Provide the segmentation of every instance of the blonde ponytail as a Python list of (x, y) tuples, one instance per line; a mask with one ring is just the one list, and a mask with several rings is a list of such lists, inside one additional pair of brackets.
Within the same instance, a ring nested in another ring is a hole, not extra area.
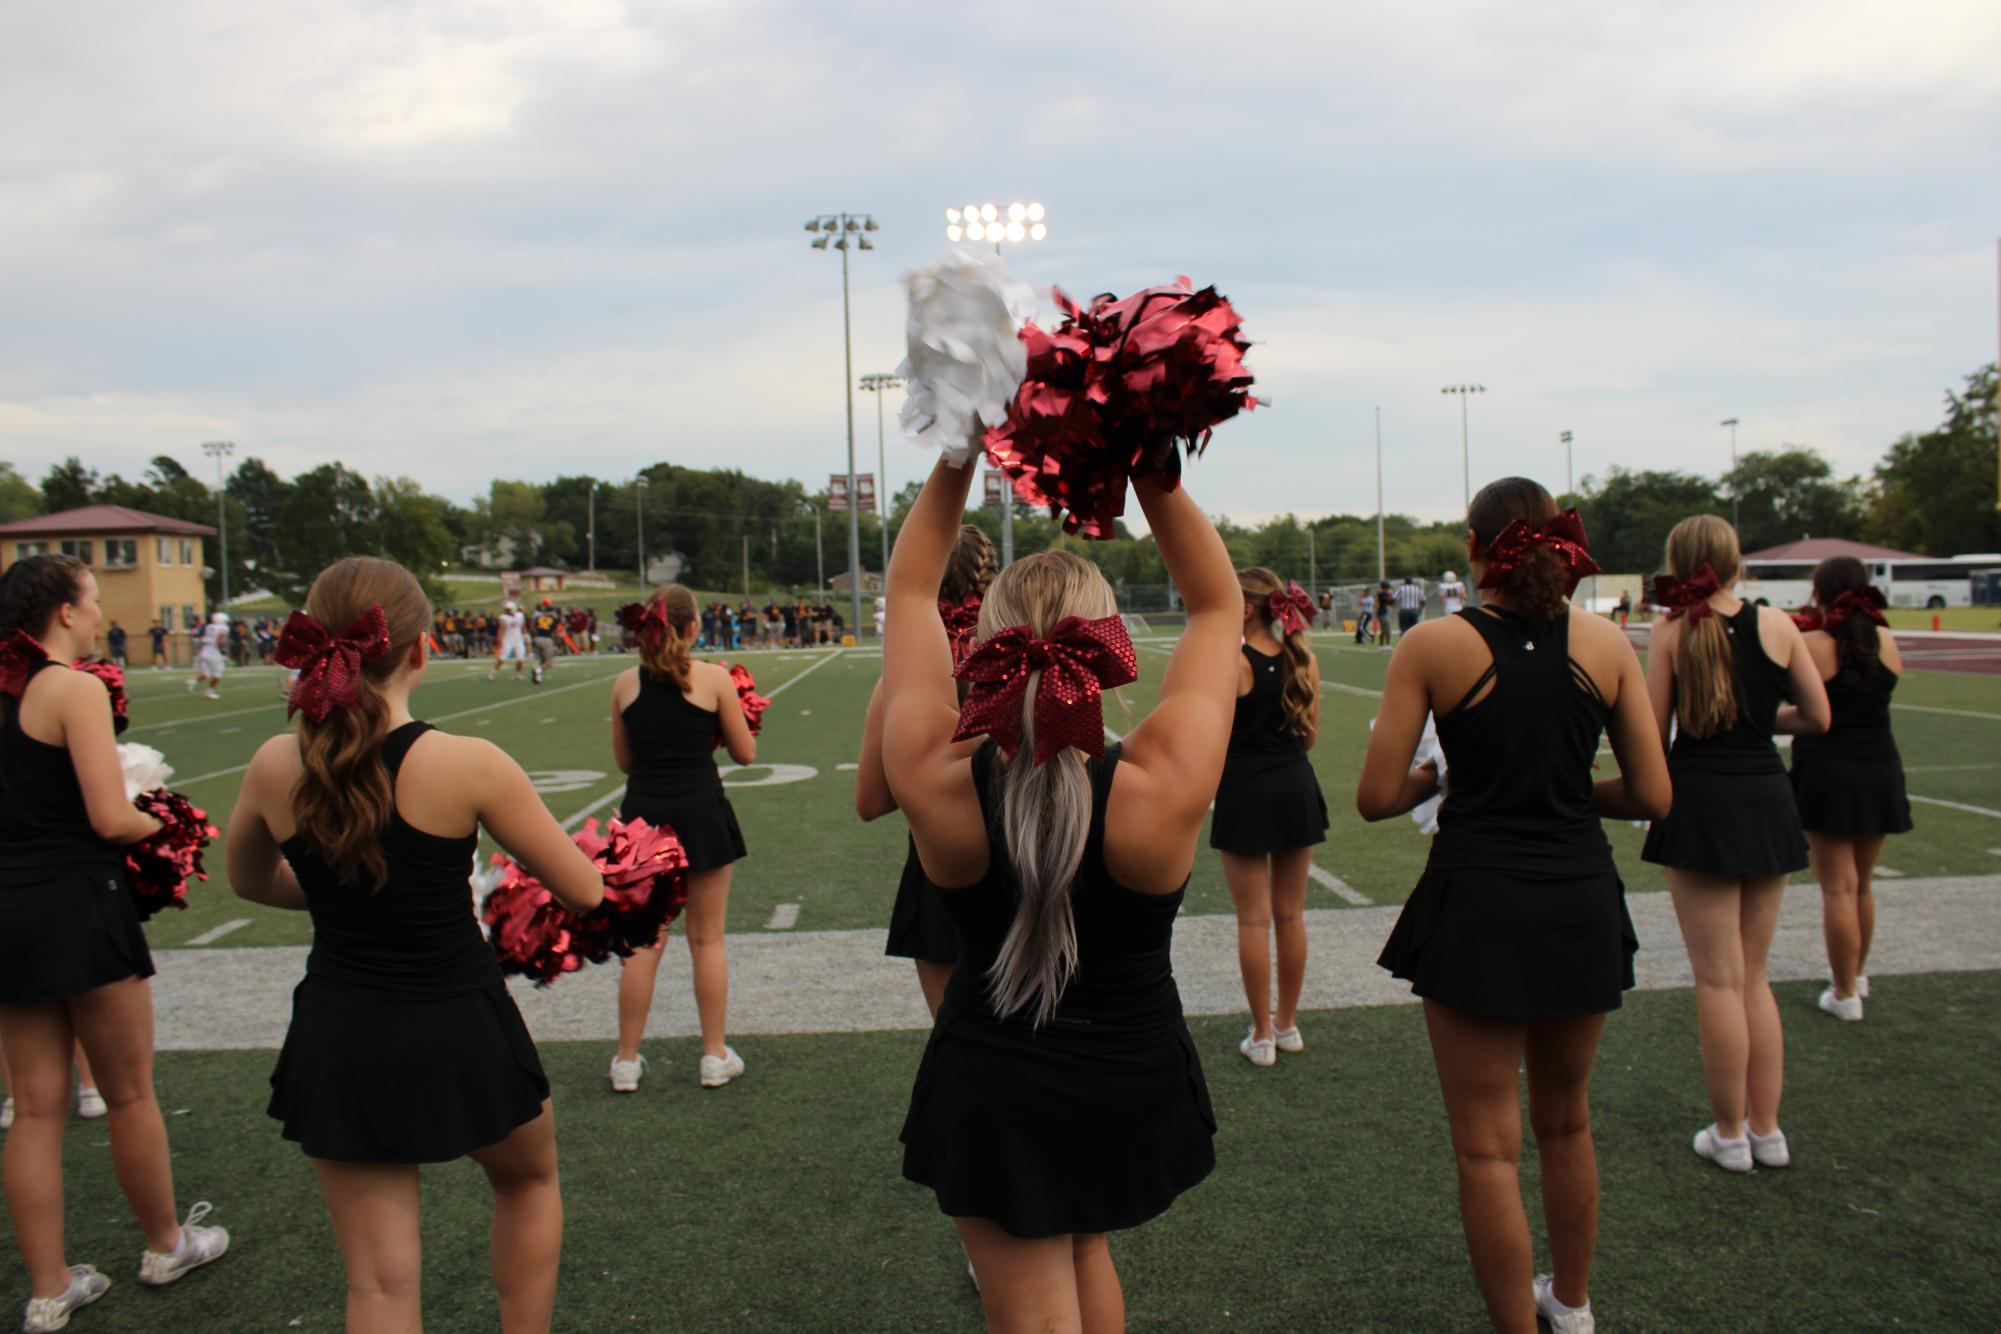
[[(1733, 728), (1739, 716), (1734, 681), (1734, 657), (1723, 617), (1711, 613), (1697, 621), (1691, 613), (1675, 661), (1675, 709), (1679, 728), (1697, 738), (1710, 738)], [(1730, 589), (1737, 580), (1741, 559), (1737, 531), (1721, 517), (1700, 514), (1683, 520), (1670, 532), (1666, 545), (1666, 564), (1677, 579), (1692, 579), (1704, 564), (1710, 566), (1722, 588)]]
[(1245, 567), (1237, 571), (1240, 588), (1253, 615), (1267, 622), (1282, 645), (1283, 666), (1281, 701), (1286, 730), (1304, 743), (1312, 734), (1314, 710), (1319, 691), (1318, 679), (1305, 630), (1284, 633), (1282, 624), (1272, 621), (1269, 608), (1271, 595), (1285, 592), (1286, 585), (1275, 572), (1265, 567)]

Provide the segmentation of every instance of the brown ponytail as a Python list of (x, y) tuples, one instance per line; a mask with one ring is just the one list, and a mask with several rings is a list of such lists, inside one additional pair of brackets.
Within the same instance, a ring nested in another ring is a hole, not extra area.
[(962, 527), (949, 560), (940, 589), (940, 597), (955, 603), (960, 602), (970, 593), (984, 597), (998, 570), (997, 559), (991, 542), (984, 531), (975, 525), (967, 524)]
[[(1487, 550), (1509, 524), (1518, 519), (1529, 525), (1538, 525), (1558, 514), (1556, 502), (1542, 485), (1523, 477), (1508, 477), (1491, 482), (1475, 495), (1468, 510), (1468, 525), (1474, 536), (1478, 556), (1485, 560)], [(1568, 569), (1556, 552), (1546, 547), (1534, 547), (1527, 551), (1501, 585), (1518, 613), (1532, 620), (1553, 620), (1567, 613)]]
[[(1280, 624), (1272, 623), (1271, 630), (1282, 644), (1284, 663), (1281, 697), (1286, 729), (1303, 742), (1312, 735), (1314, 706), (1320, 688), (1305, 631), (1283, 633)], [(1246, 602), (1260, 619), (1271, 621), (1268, 600), (1272, 594), (1285, 591), (1286, 586), (1276, 573), (1265, 567), (1245, 567), (1236, 572)]]
[[(86, 565), (76, 557), (60, 554), (42, 554), (19, 559), (0, 576), (0, 638), (19, 630), (40, 642), (53, 619), (65, 604), (76, 601), (82, 594)], [(5, 710), (18, 709), (18, 701), (1, 695)], [(0, 784), (4, 784), (4, 767), (0, 767)]]
[(648, 604), (662, 608), (667, 622), (666, 633), (642, 636), (639, 649), (643, 669), (657, 680), (673, 683), (679, 690), (686, 691), (689, 685), (692, 662), (690, 642), (684, 631), (697, 620), (698, 610), (694, 596), (688, 588), (677, 583), (655, 589)]
[[(1675, 664), (1675, 709), (1679, 728), (1698, 738), (1712, 737), (1733, 727), (1739, 715), (1734, 685), (1734, 661), (1724, 617), (1710, 614), (1697, 621), (1691, 614)], [(1737, 580), (1741, 561), (1737, 531), (1721, 517), (1700, 514), (1683, 520), (1670, 532), (1666, 544), (1666, 563), (1676, 579), (1690, 579), (1706, 564), (1713, 570), (1722, 589), (1729, 590)]]
[(391, 643), (390, 650), (362, 667), (355, 706), (332, 708), (318, 724), (302, 713), (297, 719), (302, 772), (291, 794), (297, 829), (345, 883), (379, 889), (388, 873), (380, 842), (394, 812), (393, 784), (380, 752), (388, 730), (389, 708), (383, 689), (431, 624), (431, 608), (417, 580), (397, 562), (373, 557), (348, 557), (322, 571), (308, 593), (305, 610), (336, 636), (372, 606), (382, 606)]
[[(1881, 660), (1880, 638), (1876, 622), (1866, 615), (1850, 614), (1829, 634), (1835, 642), (1839, 679), (1859, 687), (1875, 676)], [(1871, 586), (1867, 566), (1854, 556), (1835, 556), (1822, 561), (1812, 576), (1815, 599), (1824, 616), (1844, 593), (1860, 593)]]

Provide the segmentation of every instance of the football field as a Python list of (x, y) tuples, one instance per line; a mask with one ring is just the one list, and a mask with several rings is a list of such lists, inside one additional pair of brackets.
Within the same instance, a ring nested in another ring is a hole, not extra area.
[[(725, 775), (750, 851), (737, 868), (730, 910), (733, 1038), (749, 1072), (726, 1090), (699, 1091), (685, 953), (673, 945), (656, 1002), (649, 1078), (635, 1097), (609, 1093), (611, 967), (518, 992), (554, 1083), (569, 1218), (558, 1329), (977, 1330), (978, 1302), (931, 1195), (900, 1180), (897, 1135), (925, 1021), (909, 964), (879, 957), (906, 843), (900, 817), (864, 826), (852, 815), (852, 765), (880, 653), (864, 649), (738, 652), (769, 697), (756, 766)], [(1803, 877), (1791, 891), (1773, 966), (1788, 1037), (1787, 1127), (1796, 1166), (1734, 1179), (1695, 1160), (1687, 1141), (1706, 1116), (1686, 966), (1658, 870), (1639, 861), (1640, 829), (1608, 826), (1642, 940), (1641, 987), (1608, 1025), (1593, 1094), (1603, 1185), (1603, 1241), (1591, 1295), (1606, 1329), (1991, 1329), (2001, 1305), (2001, 1142), (1988, 1130), (2001, 1076), (2001, 677), (1911, 670), (1893, 714), (1919, 827), (1888, 845), (1869, 1020), (1844, 1026), (1820, 1014), (1817, 894)], [(1292, 1329), (1475, 1330), (1485, 1325), (1460, 1238), (1450, 1153), (1419, 1012), (1371, 961), (1425, 859), (1428, 841), (1407, 818), (1367, 827), (1352, 811), (1353, 790), (1389, 653), (1329, 635), (1316, 641), (1326, 695), (1315, 763), (1333, 821), (1308, 896), (1313, 953), (1302, 1024), (1309, 1050), (1262, 1071), (1245, 1064), (1229, 902), (1215, 855), (1200, 853), (1177, 933), (1176, 964), (1219, 1116), (1218, 1170), (1163, 1218), (1113, 1240), (1135, 1330)], [(129, 1281), (136, 1238), (106, 1161), (102, 1123), (73, 1123), (68, 1146), (71, 1260), (98, 1263), (118, 1285), (77, 1330), (340, 1329), (341, 1268), (306, 1162), (262, 1114), (270, 1066), (311, 931), (306, 915), (251, 906), (229, 894), (219, 847), (187, 910), (154, 918), (162, 1093), (182, 1197), (211, 1199), (237, 1239), (225, 1262), (162, 1294)], [(563, 658), (545, 685), (486, 679), (486, 662), (436, 660), (415, 702), (417, 716), (500, 744), (528, 769), (559, 820), (611, 815), (623, 788), (608, 746), (609, 682), (632, 658)], [(248, 756), (285, 722), (275, 670), (231, 671), (219, 702), (188, 695), (178, 674), (131, 673), (131, 739), (165, 751), (181, 789), (224, 825)], [(464, 1162), (426, 1174), (426, 1327), (492, 1329), (483, 1179)], [(1141, 679), (1107, 705), (1106, 729), (1123, 734), (1150, 709), (1172, 638), (1141, 636)], [(8, 1267), (7, 1301), (26, 1297), (18, 1266)]]

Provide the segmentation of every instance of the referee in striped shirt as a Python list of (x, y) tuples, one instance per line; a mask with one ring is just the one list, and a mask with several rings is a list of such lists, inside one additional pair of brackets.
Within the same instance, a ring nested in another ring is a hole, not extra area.
[(1423, 588), (1411, 576), (1406, 576), (1405, 581), (1394, 591), (1394, 599), (1398, 612), (1399, 637), (1406, 633), (1420, 621), (1427, 600)]

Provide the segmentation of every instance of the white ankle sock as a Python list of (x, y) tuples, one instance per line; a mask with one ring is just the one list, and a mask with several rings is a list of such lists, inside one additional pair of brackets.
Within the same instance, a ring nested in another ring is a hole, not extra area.
[(1548, 1304), (1556, 1315), (1564, 1315), (1588, 1311), (1590, 1305), (1588, 1299), (1584, 1304), (1574, 1307), (1567, 1305), (1555, 1294), (1553, 1282), (1548, 1290)]

